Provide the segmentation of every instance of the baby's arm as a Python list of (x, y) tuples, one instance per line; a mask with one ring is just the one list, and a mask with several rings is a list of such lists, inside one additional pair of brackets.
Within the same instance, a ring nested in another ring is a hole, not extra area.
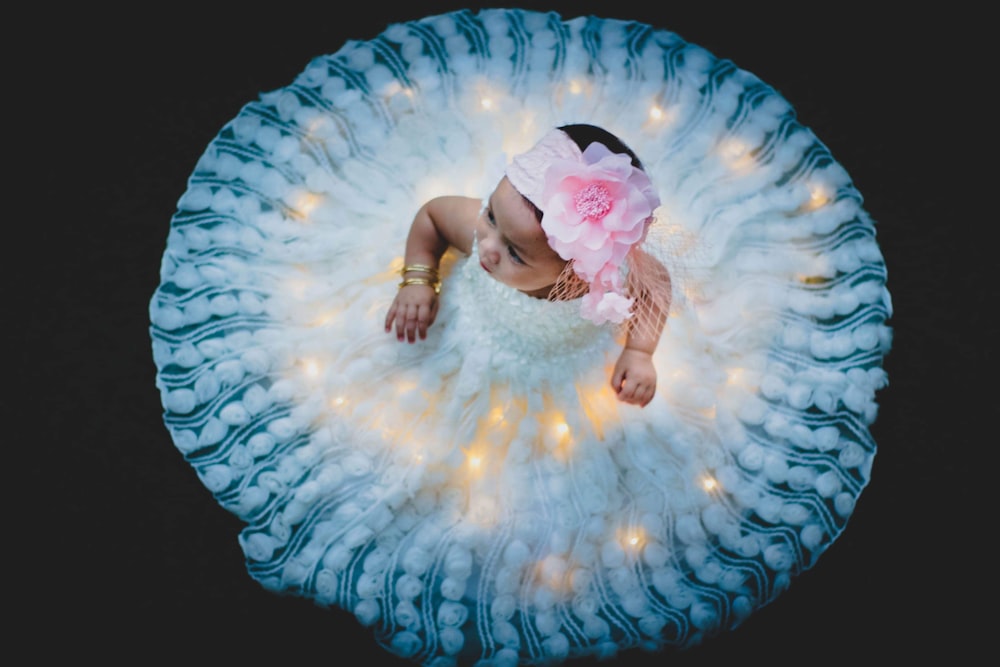
[(659, 261), (644, 253), (640, 253), (633, 259), (637, 263), (638, 287), (637, 301), (632, 306), (640, 311), (632, 315), (633, 319), (629, 321), (626, 342), (612, 372), (611, 385), (621, 401), (645, 407), (653, 398), (656, 390), (657, 375), (652, 356), (658, 344), (669, 313), (672, 294), (672, 288), (669, 272)]
[(656, 392), (657, 374), (652, 358), (659, 336), (641, 336), (637, 334), (630, 334), (613, 370), (611, 385), (618, 395), (619, 400), (644, 407), (651, 401)]
[[(479, 200), (465, 197), (444, 196), (431, 199), (421, 207), (415, 216), (406, 241), (404, 260), (404, 267), (427, 267), (408, 270), (403, 275), (404, 279), (427, 279), (432, 283), (436, 280), (440, 259), (448, 248), (453, 246), (466, 253), (471, 251), (476, 214), (480, 206)], [(413, 343), (418, 339), (426, 339), (427, 330), (435, 320), (439, 306), (438, 293), (432, 285), (416, 283), (403, 286), (398, 291), (387, 313), (385, 321), (385, 331), (390, 333), (394, 327), (398, 340)]]

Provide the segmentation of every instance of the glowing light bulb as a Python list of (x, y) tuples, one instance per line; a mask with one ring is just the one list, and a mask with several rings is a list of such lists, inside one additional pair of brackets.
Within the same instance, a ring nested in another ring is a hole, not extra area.
[(830, 199), (829, 193), (826, 187), (822, 185), (814, 185), (810, 187), (810, 199), (808, 205), (810, 209), (816, 209), (826, 204)]
[(568, 89), (570, 93), (575, 95), (583, 93), (583, 86), (577, 81), (571, 81), (569, 84)]
[(619, 535), (619, 541), (625, 551), (635, 552), (640, 548), (644, 542), (644, 535), (641, 529), (633, 529)]
[(471, 455), (468, 459), (469, 466), (474, 469), (478, 469), (481, 465), (482, 461), (480, 457), (476, 455)]
[(498, 424), (503, 421), (504, 417), (504, 410), (499, 406), (495, 406), (490, 412), (489, 418), (490, 422), (494, 425)]
[(345, 399), (341, 396), (337, 396), (331, 400), (331, 405), (335, 407), (339, 407), (345, 403)]
[(320, 197), (312, 193), (303, 191), (296, 196), (292, 205), (297, 215), (301, 217), (304, 221), (308, 221), (309, 215), (320, 203)]
[(414, 93), (412, 88), (407, 88), (403, 86), (397, 81), (392, 81), (391, 83), (387, 84), (382, 93), (385, 97), (392, 97), (396, 95), (402, 95), (406, 97), (412, 98)]
[(719, 149), (724, 161), (728, 164), (731, 169), (736, 170), (747, 168), (752, 164), (752, 158), (749, 145), (743, 141), (735, 138), (727, 141), (721, 145)]
[(320, 371), (320, 367), (318, 363), (314, 360), (307, 360), (304, 365), (305, 371), (306, 374), (311, 377), (317, 377)]
[(487, 97), (483, 97), (480, 102), (481, 106), (485, 110), (490, 110), (493, 105), (493, 100)]
[(719, 487), (717, 480), (711, 477), (707, 477), (702, 480), (702, 485), (705, 490), (710, 492), (714, 490)]
[(558, 422), (554, 427), (556, 434), (560, 437), (567, 435), (569, 431), (569, 426), (564, 422)]
[(749, 149), (749, 147), (744, 141), (734, 140), (730, 145), (730, 151), (732, 155), (739, 157), (746, 155)]
[(649, 114), (650, 119), (655, 120), (661, 120), (664, 116), (663, 110), (657, 105), (653, 105), (650, 109)]

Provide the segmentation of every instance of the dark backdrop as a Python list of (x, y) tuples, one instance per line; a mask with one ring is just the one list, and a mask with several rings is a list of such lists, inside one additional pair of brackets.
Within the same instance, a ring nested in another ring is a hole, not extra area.
[[(17, 232), (8, 248), (5, 290), (24, 311), (5, 326), (12, 365), (7, 405), (13, 428), (5, 444), (28, 461), (5, 472), (17, 502), (10, 501), (6, 550), (18, 563), (7, 571), (22, 598), (14, 606), (14, 641), (38, 635), (30, 650), (137, 663), (183, 656), (195, 664), (264, 664), (310, 657), (339, 664), (399, 665), (350, 616), (262, 590), (246, 573), (236, 537), (240, 524), (218, 506), (173, 445), (162, 421), (148, 330), (148, 313), (171, 215), (199, 156), (222, 126), (260, 93), (288, 85), (314, 56), (337, 51), (347, 39), (372, 39), (389, 24), (472, 6), (466, 3), (425, 2), (401, 8), (289, 3), (208, 11), (206, 7), (60, 11), (56, 35), (52, 17), (40, 16), (32, 27), (52, 38), (7, 64), (32, 80), (8, 87), (8, 138), (29, 138), (31, 158), (15, 181), (43, 185), (26, 212), (7, 222)], [(948, 184), (971, 169), (956, 157), (954, 145), (976, 146), (978, 133), (957, 117), (968, 104), (955, 73), (967, 69), (962, 38), (942, 42), (958, 14), (867, 14), (865, 5), (803, 4), (778, 9), (745, 4), (533, 2), (496, 4), (634, 20), (672, 31), (755, 74), (779, 91), (851, 175), (876, 223), (894, 302), (894, 345), (885, 362), (891, 384), (879, 394), (880, 414), (872, 430), (879, 445), (872, 478), (845, 533), (791, 589), (735, 631), (681, 655), (624, 654), (615, 665), (713, 665), (735, 660), (779, 665), (929, 661), (961, 665), (993, 612), (990, 542), (996, 531), (975, 495), (991, 471), (985, 466), (997, 437), (986, 430), (987, 400), (998, 395), (989, 376), (997, 330), (986, 299), (987, 239), (980, 220), (962, 206), (990, 197)], [(10, 37), (26, 27), (10, 23)]]

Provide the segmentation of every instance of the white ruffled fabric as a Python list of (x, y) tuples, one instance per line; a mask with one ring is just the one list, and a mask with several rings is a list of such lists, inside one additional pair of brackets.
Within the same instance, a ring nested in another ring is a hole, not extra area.
[[(240, 537), (250, 574), (265, 587), (351, 610), (389, 651), (427, 666), (548, 664), (640, 646), (649, 650), (687, 647), (733, 627), (776, 597), (842, 533), (868, 480), (876, 447), (869, 433), (891, 341), (891, 304), (875, 230), (849, 177), (776, 92), (757, 78), (664, 30), (633, 22), (502, 9), (456, 12), (389, 27), (381, 36), (314, 59), (292, 84), (247, 105), (208, 146), (177, 205), (150, 310), (152, 343), (166, 424), (177, 447), (221, 505), (247, 524)], [(528, 148), (550, 127), (571, 122), (602, 124), (638, 151), (663, 201), (650, 242), (675, 276), (674, 306), (656, 354), (658, 393), (646, 409), (617, 403), (607, 383), (619, 346), (613, 331), (581, 320), (576, 302), (547, 303), (495, 283), (473, 259), (451, 252), (445, 257), (441, 312), (426, 341), (407, 346), (383, 331), (384, 316), (397, 288), (406, 232), (419, 204), (437, 194), (488, 195), (509, 156)]]

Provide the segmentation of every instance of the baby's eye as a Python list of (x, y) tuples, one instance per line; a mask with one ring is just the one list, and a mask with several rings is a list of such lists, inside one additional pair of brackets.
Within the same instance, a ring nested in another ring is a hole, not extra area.
[(522, 260), (513, 246), (507, 245), (508, 252), (512, 260), (513, 261), (518, 264), (524, 264), (524, 261)]
[(492, 209), (486, 209), (486, 215), (489, 225), (495, 227), (496, 225), (496, 221), (493, 214)]

